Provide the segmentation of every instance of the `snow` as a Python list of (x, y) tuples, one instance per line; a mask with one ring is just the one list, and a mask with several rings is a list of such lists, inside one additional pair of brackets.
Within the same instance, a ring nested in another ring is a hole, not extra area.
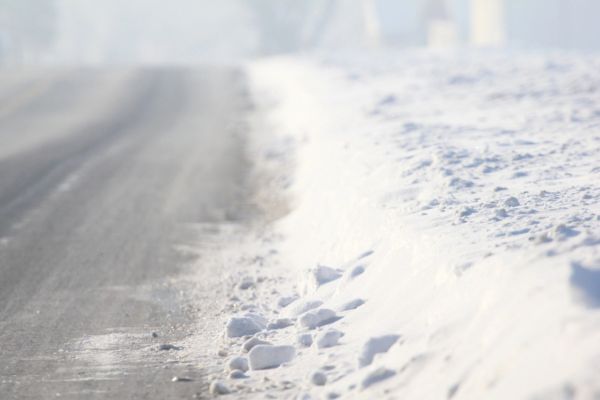
[(278, 301), (278, 305), (280, 308), (284, 308), (296, 301), (298, 298), (297, 294), (293, 296), (289, 296), (281, 297)]
[(293, 325), (294, 321), (289, 318), (279, 318), (274, 321), (268, 324), (267, 328), (271, 330), (274, 330), (283, 329)]
[(341, 331), (334, 329), (329, 329), (323, 332), (322, 332), (317, 336), (316, 341), (317, 347), (320, 349), (332, 347), (337, 345), (339, 341), (344, 335)]
[(364, 345), (362, 349), (361, 354), (358, 360), (358, 364), (361, 368), (372, 364), (373, 361), (376, 354), (387, 353), (392, 346), (397, 342), (400, 337), (399, 335), (383, 335), (385, 336), (374, 337), (369, 339)]
[(265, 325), (255, 318), (251, 316), (244, 316), (240, 317), (232, 317), (227, 324), (226, 328), (228, 337), (232, 338), (252, 335), (261, 331), (265, 328)]
[(320, 308), (314, 311), (309, 311), (302, 315), (299, 319), (299, 326), (303, 328), (310, 329), (314, 329), (325, 325), (330, 324), (338, 320), (339, 318), (333, 310), (325, 308)]
[(327, 382), (327, 376), (321, 371), (314, 371), (310, 376), (310, 381), (313, 385), (320, 386), (324, 386)]
[(361, 299), (354, 299), (342, 305), (340, 308), (341, 311), (350, 311), (355, 309), (359, 307), (365, 303), (365, 301)]
[(297, 342), (300, 346), (304, 347), (308, 347), (312, 346), (313, 342), (313, 338), (312, 334), (308, 333), (301, 333), (303, 334), (299, 334), (297, 338)]
[(364, 266), (360, 265), (359, 265), (350, 271), (350, 276), (349, 274), (350, 279), (356, 278), (358, 276), (365, 272), (365, 270)]
[[(331, 396), (370, 398), (387, 394), (403, 398), (548, 398), (570, 392), (588, 398), (600, 390), (596, 378), (600, 335), (599, 294), (600, 248), (600, 187), (598, 183), (600, 148), (599, 58), (574, 53), (534, 54), (512, 52), (470, 51), (438, 52), (413, 50), (400, 52), (276, 58), (251, 64), (248, 71), (258, 109), (269, 111), (261, 127), (273, 134), (273, 147), (288, 149), (265, 161), (277, 166), (280, 187), (291, 200), (291, 212), (270, 226), (274, 233), (262, 242), (265, 247), (278, 249), (256, 271), (270, 277), (268, 288), (252, 288), (257, 306), (272, 320), (280, 318), (278, 309), (297, 325), (269, 332), (269, 341), (284, 345), (299, 344), (294, 362), (267, 374), (282, 387), (291, 378), (296, 394), (319, 398)], [(316, 343), (330, 328), (344, 333), (343, 341), (332, 347), (313, 348), (305, 329)], [(324, 388), (297, 379), (319, 369), (329, 377)], [(250, 373), (250, 386), (262, 387), (258, 381)], [(277, 301), (289, 295), (294, 304)], [(326, 274), (314, 273), (326, 265)]]
[(242, 348), (244, 352), (248, 352), (254, 347), (258, 345), (270, 345), (271, 343), (267, 341), (261, 339), (257, 337), (253, 337), (244, 342)]
[(293, 360), (297, 351), (294, 346), (284, 345), (279, 346), (271, 345), (258, 345), (253, 347), (249, 354), (250, 368), (253, 370), (259, 370), (279, 367), (281, 365), (289, 362)]
[(232, 370), (229, 374), (229, 379), (244, 379), (248, 377), (243, 370)]
[(209, 390), (212, 395), (223, 395), (231, 393), (231, 391), (227, 385), (224, 382), (220, 381), (212, 381), (210, 385)]
[(365, 389), (377, 383), (390, 378), (394, 376), (397, 373), (393, 370), (381, 367), (371, 372), (368, 373), (361, 383), (362, 389)]
[(228, 365), (230, 371), (239, 370), (243, 372), (244, 372), (248, 371), (249, 367), (248, 360), (246, 357), (237, 356), (230, 359)]
[(575, 296), (585, 305), (590, 308), (596, 308), (600, 307), (600, 270), (590, 268), (575, 262), (571, 264), (571, 269), (570, 282), (575, 290)]
[(327, 266), (319, 265), (309, 271), (309, 279), (307, 283), (307, 290), (316, 290), (320, 286), (340, 278), (342, 274), (337, 270)]
[(293, 316), (298, 316), (316, 308), (320, 307), (324, 303), (320, 300), (313, 300), (308, 299), (304, 300), (301, 300), (296, 303), (291, 310), (290, 313)]
[(254, 279), (251, 277), (244, 277), (239, 284), (238, 287), (241, 290), (246, 290), (254, 286), (255, 284)]

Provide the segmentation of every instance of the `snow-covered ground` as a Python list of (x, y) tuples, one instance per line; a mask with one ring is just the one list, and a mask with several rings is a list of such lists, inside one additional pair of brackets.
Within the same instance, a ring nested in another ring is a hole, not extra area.
[[(279, 58), (250, 64), (248, 71), (258, 108), (269, 113), (258, 134), (259, 164), (275, 173), (271, 185), (289, 199), (289, 212), (260, 235), (260, 253), (245, 263), (244, 277), (231, 277), (237, 286), (229, 308), (233, 315), (224, 330), (223, 357), (226, 370), (212, 389), (262, 398), (311, 398), (494, 399), (588, 399), (600, 397), (600, 85), (600, 58), (575, 54), (531, 54), (484, 52), (437, 52), (416, 50), (384, 54)], [(245, 353), (257, 341), (246, 342), (252, 336), (265, 342)]]

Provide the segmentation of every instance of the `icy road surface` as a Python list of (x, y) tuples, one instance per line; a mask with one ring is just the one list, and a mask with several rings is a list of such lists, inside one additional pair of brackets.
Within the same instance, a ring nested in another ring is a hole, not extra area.
[[(198, 355), (174, 343), (186, 337), (218, 334), (223, 324), (210, 325), (221, 293), (212, 283), (214, 264), (198, 262), (199, 253), (185, 248), (213, 247), (222, 226), (235, 226), (248, 214), (242, 204), (246, 167), (243, 156), (242, 117), (245, 105), (243, 76), (239, 72), (219, 69), (151, 69), (122, 71), (90, 70), (0, 71), (0, 398), (192, 398), (197, 392), (208, 393), (206, 374)], [(192, 263), (207, 278), (200, 281), (206, 290), (186, 290), (191, 281), (180, 277)], [(185, 298), (190, 292), (199, 293), (196, 299)]]

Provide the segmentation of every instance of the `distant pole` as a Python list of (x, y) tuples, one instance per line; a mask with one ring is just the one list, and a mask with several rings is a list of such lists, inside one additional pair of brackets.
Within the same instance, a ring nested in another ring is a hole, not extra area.
[(471, 0), (470, 9), (470, 31), (471, 45), (488, 47), (489, 46), (494, 47), (505, 45), (506, 40), (504, 6), (504, 0)]
[(381, 32), (379, 18), (375, 0), (362, 0), (363, 9), (363, 13), (364, 25), (365, 33), (367, 41), (367, 45), (371, 47), (378, 47), (381, 43)]

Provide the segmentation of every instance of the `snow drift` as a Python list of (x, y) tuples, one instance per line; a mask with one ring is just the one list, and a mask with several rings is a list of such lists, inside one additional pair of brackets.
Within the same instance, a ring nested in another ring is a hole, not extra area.
[[(263, 296), (253, 302), (273, 302), (271, 306), (258, 306), (269, 319), (283, 316), (299, 321), (294, 325), (257, 334), (279, 345), (297, 345), (300, 350), (293, 361), (268, 375), (274, 380), (295, 377), (289, 387), (306, 398), (348, 396), (371, 398), (388, 393), (403, 398), (568, 398), (575, 393), (587, 399), (600, 391), (595, 375), (600, 361), (600, 316), (598, 312), (600, 261), (600, 187), (598, 183), (600, 152), (600, 81), (596, 73), (600, 60), (591, 57), (409, 52), (399, 54), (313, 59), (286, 58), (254, 63), (249, 69), (256, 100), (270, 110), (268, 124), (279, 139), (296, 150), (294, 171), (288, 181), (294, 210), (275, 227), (283, 239), (277, 251), (280, 278), (277, 288), (285, 302)], [(327, 346), (316, 346), (329, 331), (337, 332)]]

